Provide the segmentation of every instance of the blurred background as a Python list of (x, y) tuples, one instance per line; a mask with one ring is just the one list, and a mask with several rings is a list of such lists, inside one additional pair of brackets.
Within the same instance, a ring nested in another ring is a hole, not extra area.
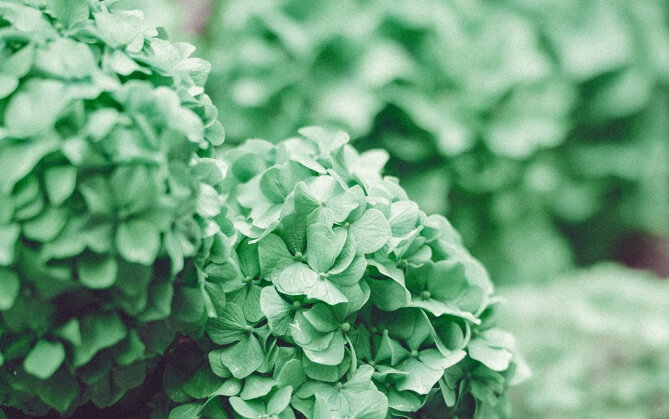
[(411, 197), (427, 211), (445, 214), (461, 233), (471, 252), (485, 263), (506, 303), (503, 309), (504, 326), (514, 332), (534, 376), (511, 394), (515, 418), (669, 418), (669, 282), (659, 279), (669, 277), (669, 2), (662, 0), (417, 0), (406, 2), (386, 0), (120, 0), (136, 7), (139, 2), (152, 20), (199, 47), (198, 55), (213, 63), (207, 90), (219, 109), (229, 146), (251, 137), (277, 141), (295, 134), (298, 127), (315, 124), (347, 130), (359, 149), (384, 148), (392, 155), (386, 173), (399, 178)]

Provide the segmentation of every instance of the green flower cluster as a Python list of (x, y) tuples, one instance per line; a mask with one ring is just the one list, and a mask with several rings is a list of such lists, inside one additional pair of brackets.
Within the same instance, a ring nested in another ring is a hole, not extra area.
[[(230, 220), (239, 234), (230, 238), (222, 233), (202, 269), (206, 289), (221, 302), (219, 316), (209, 319), (206, 329), (209, 339), (175, 357), (177, 364), (166, 372), (164, 380), (171, 402), (186, 403), (171, 410), (170, 417), (216, 417), (273, 418), (309, 417), (320, 418), (412, 416), (430, 402), (429, 411), (438, 412), (440, 417), (504, 415), (504, 395), (519, 361), (513, 354), (513, 337), (494, 326), (493, 310), (496, 303), (487, 272), (464, 248), (457, 233), (443, 216), (428, 216), (409, 200), (395, 179), (379, 174), (388, 156), (384, 151), (373, 150), (361, 154), (348, 144), (348, 135), (315, 127), (301, 128), (302, 137), (293, 137), (275, 145), (262, 140), (251, 140), (225, 153), (223, 159), (231, 171), (222, 186)], [(205, 363), (199, 351), (208, 355)]]
[(199, 250), (207, 247), (222, 225), (218, 224), (221, 207), (216, 186), (225, 176), (225, 166), (208, 156), (224, 140), (216, 109), (202, 89), (211, 65), (190, 55), (195, 47), (166, 41), (161, 33), (145, 23), (141, 13), (116, 8), (109, 2), (56, 0), (52, 1), (0, 1), (0, 405), (19, 408), (30, 414), (43, 414), (52, 408), (65, 415), (91, 400), (98, 408), (115, 404), (128, 390), (138, 387), (177, 334), (202, 335), (209, 311), (194, 266)]
[(574, 262), (585, 263), (611, 255), (616, 239), (632, 229), (661, 233), (669, 231), (669, 155), (666, 147), (669, 75), (669, 9), (662, 0), (626, 1), (533, 0), (469, 1), (420, 0), (411, 2), (342, 0), (338, 2), (293, 0), (252, 2), (230, 0), (217, 3), (219, 9), (201, 43), (214, 66), (209, 88), (233, 142), (251, 137), (282, 138), (312, 120), (351, 132), (359, 149), (383, 147), (391, 151), (390, 172), (400, 177), (410, 196), (426, 210), (447, 214), (475, 255), (481, 257), (499, 281), (536, 280), (564, 270)]

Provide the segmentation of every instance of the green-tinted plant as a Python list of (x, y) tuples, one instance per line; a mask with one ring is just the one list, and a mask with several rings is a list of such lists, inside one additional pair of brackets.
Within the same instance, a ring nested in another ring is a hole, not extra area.
[(311, 127), (300, 130), (301, 135), (275, 144), (255, 139), (224, 153), (223, 160), (230, 168), (222, 189), (231, 222), (240, 234), (234, 238), (220, 233), (200, 274), (210, 295), (218, 295), (221, 311), (207, 322), (207, 338), (173, 355), (163, 380), (173, 408), (169, 417), (320, 418), (359, 418), (412, 417), (419, 412), (446, 417), (488, 417), (505, 414), (504, 394), (517, 366), (512, 336), (494, 327), (493, 311), (496, 302), (486, 270), (466, 251), (454, 229), (443, 216), (427, 216), (406, 195), (394, 178), (380, 176), (388, 154), (380, 150), (359, 153), (349, 145), (347, 134)]
[(667, 101), (669, 62), (668, 8), (662, 0), (626, 1), (483, 1), (313, 1), (293, 0), (253, 2), (230, 0), (218, 2), (219, 12), (213, 19), (202, 43), (214, 67), (209, 89), (233, 142), (252, 137), (281, 138), (313, 120), (350, 131), (361, 149), (383, 147), (391, 152), (389, 171), (399, 177), (411, 197), (427, 210), (447, 214), (475, 255), (481, 257), (499, 281), (539, 280), (567, 268), (574, 261), (584, 263), (610, 255), (618, 237), (635, 228), (659, 234), (668, 232), (669, 192)]
[(223, 140), (222, 126), (216, 121), (217, 111), (203, 90), (210, 64), (191, 56), (193, 46), (166, 41), (163, 33), (145, 23), (141, 13), (117, 8), (113, 2), (55, 0), (51, 1), (0, 1), (0, 405), (15, 407), (31, 414), (45, 414), (50, 408), (67, 415), (89, 400), (101, 408), (116, 403), (128, 390), (139, 387), (178, 333), (198, 337), (203, 334), (207, 316), (215, 311), (212, 300), (204, 296), (195, 266), (199, 251), (213, 245), (213, 236), (223, 227), (217, 187), (225, 175), (225, 165), (208, 157)]

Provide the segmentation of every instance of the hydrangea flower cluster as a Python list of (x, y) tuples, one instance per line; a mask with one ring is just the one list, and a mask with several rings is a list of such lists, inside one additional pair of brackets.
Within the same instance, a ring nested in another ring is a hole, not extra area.
[[(464, 248), (457, 233), (443, 216), (426, 216), (398, 185), (397, 180), (379, 174), (388, 156), (383, 150), (359, 153), (349, 145), (347, 134), (310, 126), (299, 131), (302, 135), (275, 144), (254, 139), (223, 154), (230, 171), (221, 188), (236, 235), (232, 238), (221, 234), (219, 244), (202, 269), (206, 289), (226, 302), (218, 316), (209, 320), (206, 331), (210, 341), (199, 345), (207, 354), (208, 360), (168, 371), (165, 380), (176, 385), (169, 393), (174, 402), (191, 401), (172, 410), (173, 415), (212, 417), (214, 411), (231, 411), (244, 418), (307, 416), (320, 418), (408, 416), (420, 411), (428, 401), (437, 406), (431, 410), (447, 415), (484, 415), (505, 405), (500, 400), (513, 375), (517, 361), (513, 354), (513, 337), (494, 327), (493, 312), (496, 301), (487, 272)], [(192, 378), (183, 373), (190, 368)]]
[(89, 401), (102, 408), (116, 403), (129, 389), (138, 387), (177, 334), (197, 334), (203, 330), (208, 313), (192, 266), (197, 254), (219, 227), (215, 219), (221, 210), (214, 187), (225, 175), (224, 165), (208, 156), (224, 140), (216, 109), (202, 89), (211, 65), (191, 56), (193, 46), (169, 42), (137, 12), (117, 9), (105, 2), (55, 0), (47, 2), (0, 1), (0, 403), (40, 415), (52, 408), (65, 415)]

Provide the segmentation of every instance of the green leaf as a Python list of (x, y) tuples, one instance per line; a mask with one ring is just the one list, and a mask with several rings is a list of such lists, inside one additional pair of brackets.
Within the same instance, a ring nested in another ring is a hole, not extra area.
[(203, 399), (208, 397), (220, 387), (220, 381), (219, 377), (215, 375), (207, 364), (203, 364), (196, 372), (183, 386), (183, 391), (188, 395), (196, 399)]
[(436, 349), (425, 349), (419, 353), (419, 357), (420, 361), (432, 368), (437, 369), (444, 370), (456, 364), (466, 357), (466, 353), (462, 350), (456, 350), (446, 355), (443, 354)]
[(101, 214), (111, 216), (116, 212), (116, 207), (113, 196), (112, 190), (107, 179), (100, 175), (94, 175), (81, 180), (79, 191), (82, 195), (87, 206), (89, 213), (96, 214)]
[(174, 293), (174, 289), (172, 284), (168, 282), (162, 282), (164, 283), (153, 284), (150, 286), (148, 294), (148, 300), (146, 308), (142, 314), (137, 317), (140, 322), (148, 322), (165, 319), (170, 315)]
[(417, 225), (419, 221), (419, 209), (417, 204), (411, 201), (400, 201), (391, 203), (391, 211), (389, 220), (391, 227), (393, 237), (401, 237), (411, 232)]
[[(143, 45), (144, 37), (137, 24), (137, 19), (127, 15), (116, 15), (108, 13), (93, 13), (96, 26), (102, 39), (112, 47), (122, 49), (126, 47), (134, 51), (140, 49)], [(140, 45), (138, 41), (142, 41)]]
[(326, 350), (332, 341), (334, 334), (333, 332), (327, 333), (320, 333), (309, 323), (305, 316), (303, 311), (299, 311), (296, 315), (294, 321), (291, 325), (291, 334), (294, 341), (303, 348), (307, 348), (316, 351)]
[(115, 108), (101, 108), (90, 113), (85, 129), (85, 131), (95, 142), (99, 141), (108, 135), (112, 130), (119, 120), (120, 114)]
[(221, 356), (222, 349), (216, 349), (209, 352), (207, 356), (208, 357), (209, 365), (213, 373), (219, 377), (223, 378), (227, 378), (231, 377), (230, 371), (222, 364), (220, 354)]
[(239, 341), (248, 333), (246, 320), (242, 309), (232, 302), (226, 306), (226, 310), (222, 314), (217, 317), (209, 319), (206, 330), (211, 340), (215, 343), (220, 345), (224, 345)]
[(203, 318), (205, 311), (204, 298), (200, 289), (192, 287), (181, 286), (175, 290), (174, 296), (171, 309), (172, 313), (172, 318), (187, 325), (186, 327), (190, 327), (195, 324), (199, 323)]
[(258, 249), (260, 268), (263, 276), (271, 279), (274, 275), (278, 274), (285, 265), (293, 262), (293, 258), (288, 249), (284, 241), (278, 236), (274, 234), (270, 234), (259, 242)]
[(507, 348), (501, 347), (497, 347), (483, 339), (472, 339), (468, 346), (468, 351), (471, 358), (479, 361), (494, 371), (505, 371), (508, 367), (513, 355)]
[(124, 210), (131, 214), (136, 214), (151, 209), (155, 202), (159, 187), (152, 172), (145, 165), (129, 165), (117, 167), (114, 171), (109, 179), (114, 202)]
[(111, 257), (105, 257), (101, 259), (88, 257), (79, 261), (78, 266), (78, 273), (80, 282), (86, 287), (92, 289), (103, 289), (111, 287), (116, 282), (118, 271), (118, 265), (115, 259)]
[(315, 329), (322, 333), (327, 333), (335, 330), (339, 327), (338, 323), (328, 305), (321, 303), (317, 303), (310, 309), (303, 312), (304, 316), (311, 324)]
[(285, 410), (288, 406), (290, 402), (292, 394), (293, 389), (289, 386), (280, 389), (272, 395), (267, 405), (267, 413), (271, 415), (278, 415)]
[(45, 156), (54, 151), (60, 146), (57, 137), (46, 135), (36, 140), (15, 141), (9, 140), (3, 140), (0, 144), (0, 193), (9, 194), (17, 183), (31, 172), (35, 167)]
[(17, 273), (4, 268), (0, 268), (0, 311), (5, 311), (11, 309), (17, 299), (20, 289), (20, 279)]
[(327, 208), (332, 212), (332, 218), (335, 223), (342, 223), (351, 213), (354, 210), (360, 206), (360, 192), (358, 192), (357, 188), (351, 188), (340, 194), (333, 197), (326, 202)]
[(320, 351), (303, 348), (305, 355), (313, 362), (320, 365), (335, 366), (340, 365), (344, 358), (345, 352), (345, 340), (341, 332), (336, 332), (333, 336), (327, 348)]
[(274, 287), (269, 286), (262, 289), (260, 296), (260, 306), (263, 313), (266, 317), (270, 328), (275, 336), (282, 336), (287, 334), (289, 330), (289, 326), (292, 321), (291, 316), (292, 310), (292, 306), (279, 295)]
[(51, 342), (44, 340), (40, 340), (28, 354), (24, 361), (23, 366), (28, 373), (42, 380), (45, 380), (51, 377), (62, 364), (65, 359), (65, 351), (62, 343), (56, 342)]
[(15, 91), (18, 86), (19, 82), (18, 78), (12, 75), (0, 74), (0, 100), (5, 98), (10, 95)]
[(444, 369), (434, 369), (429, 367), (422, 362), (414, 358), (410, 358), (398, 368), (409, 373), (400, 379), (396, 388), (401, 391), (413, 391), (419, 394), (428, 394), (431, 389), (435, 386), (444, 373)]
[(299, 388), (306, 380), (304, 369), (302, 363), (299, 359), (291, 359), (284, 364), (276, 378), (276, 386), (279, 387), (291, 386), (294, 388)]
[(357, 284), (363, 276), (367, 267), (367, 261), (361, 254), (357, 254), (347, 268), (339, 272), (335, 272), (335, 268), (330, 272), (329, 281), (341, 287), (349, 287)]
[(281, 270), (275, 281), (273, 281), (279, 292), (289, 295), (302, 295), (309, 292), (319, 281), (317, 273), (312, 270), (305, 264), (301, 262), (294, 262)]
[(310, 361), (307, 357), (303, 357), (303, 365), (306, 376), (314, 380), (315, 380), (333, 383), (341, 379), (349, 369), (351, 364), (350, 362), (350, 358), (345, 358), (344, 362), (337, 366), (330, 366), (317, 364)]
[(324, 398), (317, 395), (315, 398), (313, 413), (313, 417), (316, 418), (328, 419), (332, 419), (333, 417), (328, 404), (324, 399)]
[(89, 7), (87, 3), (76, 0), (53, 0), (48, 3), (48, 7), (54, 17), (67, 28), (69, 28), (88, 19), (89, 15)]
[(20, 232), (20, 227), (16, 224), (4, 225), (0, 223), (0, 265), (9, 265), (14, 262), (15, 254), (15, 248)]
[(197, 176), (200, 181), (214, 187), (218, 186), (225, 178), (228, 171), (228, 166), (225, 161), (212, 158), (200, 158), (197, 164), (193, 169), (194, 175)]
[(260, 307), (260, 299), (261, 287), (255, 284), (251, 284), (243, 287), (239, 290), (234, 292), (227, 296), (229, 302), (234, 303), (243, 308), (244, 315), (247, 320), (252, 323), (257, 323), (263, 319), (263, 314)]
[(315, 279), (315, 280), (311, 287), (307, 288), (306, 293), (307, 297), (320, 300), (330, 305), (335, 305), (341, 303), (348, 302), (348, 299), (344, 293), (334, 284), (328, 280)]
[(235, 378), (241, 379), (248, 376), (259, 368), (263, 364), (264, 358), (264, 352), (260, 343), (256, 337), (250, 334), (246, 334), (240, 341), (224, 349), (221, 353), (221, 361), (230, 371)]
[(0, 66), (1, 72), (15, 77), (19, 79), (25, 76), (30, 70), (33, 64), (35, 49), (35, 45), (31, 44), (27, 44), (4, 61)]
[(240, 415), (244, 418), (250, 418), (254, 419), (262, 417), (266, 412), (266, 410), (262, 403), (255, 401), (245, 401), (238, 397), (230, 397), (230, 403), (236, 413)]
[(337, 234), (325, 224), (313, 224), (308, 226), (307, 233), (307, 254), (309, 266), (318, 273), (325, 273), (333, 266), (337, 257), (344, 246), (346, 238), (346, 234)]
[(390, 359), (390, 365), (393, 366), (397, 365), (400, 361), (404, 359), (409, 355), (409, 351), (405, 348), (397, 341), (390, 338), (387, 330), (385, 330), (381, 340), (377, 345), (376, 354), (374, 360), (377, 362), (382, 362)]
[[(237, 395), (241, 392), (242, 385), (242, 381), (233, 377), (231, 377), (224, 382), (216, 391), (213, 395), (220, 395), (224, 396), (229, 397)], [(230, 376), (229, 370), (227, 375)]]
[(375, 306), (384, 311), (394, 311), (407, 306), (410, 300), (410, 295), (407, 289), (400, 284), (390, 279), (367, 279), (367, 282), (371, 290), (371, 299)]
[(388, 394), (388, 399), (389, 407), (397, 410), (401, 412), (415, 412), (419, 410), (424, 404), (424, 400), (412, 392), (402, 391), (398, 391), (392, 388)]
[(151, 265), (155, 260), (160, 249), (160, 233), (156, 227), (151, 223), (141, 219), (131, 219), (120, 224), (116, 236), (116, 246), (120, 254), (125, 260), (145, 265)]
[(77, 346), (81, 345), (82, 338), (81, 336), (80, 325), (78, 319), (72, 318), (66, 323), (55, 331), (54, 332), (55, 335), (60, 337), (67, 341), (74, 346)]
[(125, 348), (116, 357), (116, 362), (122, 366), (126, 366), (143, 359), (146, 348), (135, 329), (130, 330), (127, 338), (124, 343)]
[(357, 393), (348, 393), (348, 400), (351, 407), (351, 415), (356, 418), (363, 419), (383, 419), (387, 417), (388, 407), (388, 400), (386, 396), (379, 391), (373, 390)]
[(342, 131), (337, 131), (333, 132), (317, 126), (309, 126), (298, 129), (298, 132), (302, 135), (314, 141), (318, 146), (322, 156), (327, 156), (338, 148), (349, 142), (349, 136)]
[(10, 2), (4, 1), (2, 7), (3, 19), (11, 23), (14, 28), (22, 32), (29, 33), (36, 38), (41, 40), (50, 39), (58, 36), (58, 32), (54, 29), (52, 25), (41, 12), (37, 9)]
[(255, 375), (251, 375), (245, 379), (244, 386), (242, 391), (240, 397), (245, 400), (250, 400), (259, 398), (265, 396), (269, 394), (274, 384), (274, 380), (270, 377), (266, 377)]
[(211, 186), (205, 183), (200, 183), (197, 201), (197, 208), (198, 214), (205, 218), (209, 218), (214, 217), (220, 213), (221, 209), (221, 205), (219, 201), (219, 197), (217, 191)]
[(350, 231), (354, 236), (358, 246), (358, 250), (366, 254), (375, 252), (383, 247), (391, 239), (391, 228), (389, 222), (381, 212), (375, 209), (368, 209), (360, 218), (351, 224)]
[(37, 70), (55, 78), (62, 79), (81, 79), (91, 76), (94, 72), (98, 71), (96, 60), (90, 48), (87, 44), (66, 38), (60, 38), (37, 50), (35, 61), (35, 66)]
[(48, 405), (52, 407), (62, 414), (66, 412), (79, 395), (79, 384), (76, 377), (64, 368), (61, 368), (52, 376), (48, 380), (39, 382), (35, 390), (41, 400)]
[(25, 138), (44, 133), (52, 129), (55, 123), (66, 104), (65, 99), (65, 88), (62, 82), (48, 79), (33, 79), (25, 83), (18, 92), (13, 95), (5, 111), (4, 120), (8, 130), (16, 137)]
[(127, 329), (117, 314), (97, 314), (85, 316), (81, 322), (81, 338), (82, 344), (74, 348), (74, 358), (73, 363), (75, 367), (81, 366), (87, 363), (101, 350), (113, 346), (123, 340), (127, 334)]
[(146, 363), (142, 361), (139, 361), (129, 365), (119, 365), (112, 369), (112, 378), (115, 385), (124, 390), (131, 389), (138, 387), (146, 380), (147, 374), (147, 370)]
[(41, 242), (47, 242), (55, 239), (65, 226), (67, 222), (67, 212), (61, 208), (51, 207), (46, 207), (38, 216), (23, 224), (23, 234), (29, 239)]
[(169, 412), (168, 419), (188, 419), (199, 418), (202, 410), (202, 403), (189, 403), (187, 404), (181, 405), (174, 408)]

